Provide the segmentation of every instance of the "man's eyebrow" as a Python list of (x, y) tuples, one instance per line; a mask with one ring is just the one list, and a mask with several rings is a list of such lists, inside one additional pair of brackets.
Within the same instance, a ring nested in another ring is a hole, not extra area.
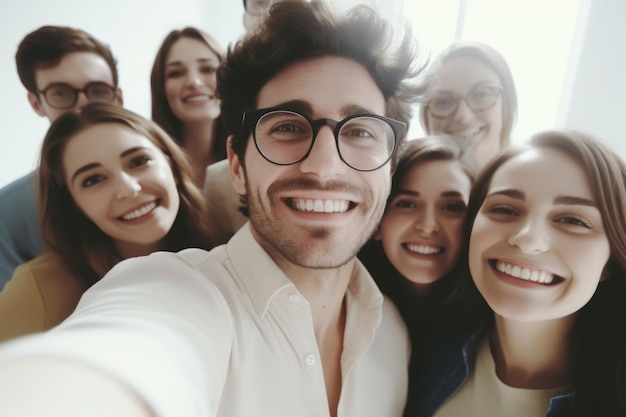
[[(273, 107), (281, 108), (295, 111), (299, 112), (303, 114), (312, 115), (313, 113), (313, 109), (310, 103), (306, 101), (302, 100), (291, 100), (277, 104)], [(346, 117), (357, 114), (377, 114), (371, 110), (356, 104), (349, 104), (344, 106), (340, 110), (340, 114), (342, 117)]]
[(304, 114), (311, 116), (313, 112), (312, 105), (308, 102), (303, 100), (292, 100), (280, 103), (272, 107), (295, 111)]
[(362, 106), (355, 104), (350, 104), (343, 106), (341, 109), (341, 113), (340, 113), (342, 117), (346, 117), (357, 114), (375, 114), (377, 113), (373, 111)]

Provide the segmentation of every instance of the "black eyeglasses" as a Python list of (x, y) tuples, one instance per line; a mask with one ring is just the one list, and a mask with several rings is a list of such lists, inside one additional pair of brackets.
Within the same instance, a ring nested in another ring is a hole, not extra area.
[(115, 100), (116, 94), (116, 88), (104, 82), (90, 82), (82, 89), (77, 89), (65, 83), (55, 83), (50, 85), (43, 90), (38, 90), (38, 93), (42, 94), (48, 104), (52, 107), (58, 109), (68, 109), (74, 106), (78, 99), (78, 95), (81, 91), (85, 94), (89, 101), (94, 101), (111, 102)]
[(463, 97), (447, 91), (440, 91), (431, 96), (427, 102), (428, 111), (434, 116), (439, 117), (448, 117), (457, 111), (459, 100), (465, 100), (469, 108), (474, 111), (481, 111), (486, 110), (494, 106), (502, 90), (502, 86), (493, 84), (479, 84), (471, 89), (467, 96)]
[(405, 123), (378, 115), (366, 114), (352, 115), (340, 121), (329, 119), (313, 119), (296, 111), (273, 107), (244, 112), (243, 126), (252, 132), (255, 145), (262, 156), (268, 161), (277, 165), (290, 165), (295, 164), (307, 158), (311, 151), (320, 128), (328, 124), (333, 130), (339, 156), (345, 164), (358, 171), (372, 171), (381, 167), (390, 160), (396, 148), (398, 140), (406, 131), (407, 127)]

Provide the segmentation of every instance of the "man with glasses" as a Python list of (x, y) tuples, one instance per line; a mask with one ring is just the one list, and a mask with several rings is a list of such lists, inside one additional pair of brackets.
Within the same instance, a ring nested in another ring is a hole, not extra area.
[[(107, 46), (84, 31), (68, 27), (52, 26), (44, 26), (27, 35), (19, 44), (15, 59), (20, 80), (28, 92), (28, 99), (34, 111), (39, 115), (53, 121), (62, 114), (72, 111), (77, 111), (88, 101), (104, 101), (122, 104), (122, 93), (118, 86), (118, 76), (115, 59)], [(12, 276), (15, 268), (41, 254), (42, 250), (42, 242), (39, 230), (37, 203), (36, 173), (33, 172), (0, 189), (0, 291)]]
[(274, 5), (259, 31), (233, 46), (218, 73), (217, 93), (222, 101), (222, 115), (229, 132), (228, 157), (234, 189), (243, 197), (250, 220), (229, 242), (209, 252), (193, 248), (176, 254), (163, 252), (121, 262), (85, 293), (74, 314), (51, 332), (0, 345), (0, 384), (6, 397), (0, 403), (0, 415), (114, 415), (133, 416), (296, 417), (304, 416), (401, 417), (407, 396), (409, 344), (406, 328), (395, 307), (386, 300), (355, 255), (376, 229), (390, 191), (392, 170), (410, 118), (409, 105), (418, 94), (415, 44), (408, 27), (399, 43), (392, 43), (392, 25), (367, 6), (359, 6), (346, 15), (335, 15), (325, 2), (283, 1)]

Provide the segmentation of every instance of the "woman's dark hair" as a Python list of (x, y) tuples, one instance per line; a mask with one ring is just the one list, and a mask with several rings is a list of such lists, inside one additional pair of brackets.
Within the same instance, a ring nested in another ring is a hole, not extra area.
[[(224, 53), (222, 48), (216, 40), (206, 33), (194, 27), (186, 27), (181, 30), (172, 30), (163, 41), (158, 51), (152, 68), (151, 75), (152, 119), (182, 146), (183, 134), (183, 123), (173, 114), (165, 93), (165, 67), (167, 57), (173, 45), (182, 38), (188, 38), (198, 40), (207, 46), (217, 57), (221, 65), (224, 58)], [(215, 123), (213, 138), (213, 147), (211, 151), (216, 160), (226, 159), (226, 146), (227, 134), (223, 124), (219, 118)]]

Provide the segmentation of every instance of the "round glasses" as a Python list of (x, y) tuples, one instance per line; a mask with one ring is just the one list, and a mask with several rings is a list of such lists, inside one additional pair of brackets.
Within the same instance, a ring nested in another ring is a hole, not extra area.
[(459, 100), (465, 100), (469, 108), (474, 111), (481, 111), (486, 110), (494, 106), (502, 91), (502, 87), (498, 85), (488, 84), (482, 84), (472, 88), (469, 93), (465, 97), (446, 91), (440, 91), (431, 96), (427, 103), (428, 110), (434, 117), (448, 117), (457, 111)]
[(398, 140), (406, 131), (406, 124), (383, 116), (364, 114), (350, 116), (340, 121), (329, 119), (313, 120), (309, 117), (295, 111), (276, 108), (267, 108), (244, 112), (243, 124), (252, 132), (255, 145), (262, 156), (268, 161), (277, 165), (290, 165), (295, 164), (307, 158), (312, 149), (319, 130), (325, 125), (332, 127), (339, 156), (346, 165), (358, 171), (374, 171), (389, 161), (395, 150)]
[(77, 89), (65, 83), (55, 83), (50, 85), (43, 90), (38, 90), (38, 93), (42, 94), (48, 104), (52, 107), (58, 109), (68, 109), (74, 106), (78, 99), (78, 93), (83, 92), (90, 101), (114, 102), (116, 95), (116, 88), (104, 82), (92, 82), (85, 85), (84, 89)]

